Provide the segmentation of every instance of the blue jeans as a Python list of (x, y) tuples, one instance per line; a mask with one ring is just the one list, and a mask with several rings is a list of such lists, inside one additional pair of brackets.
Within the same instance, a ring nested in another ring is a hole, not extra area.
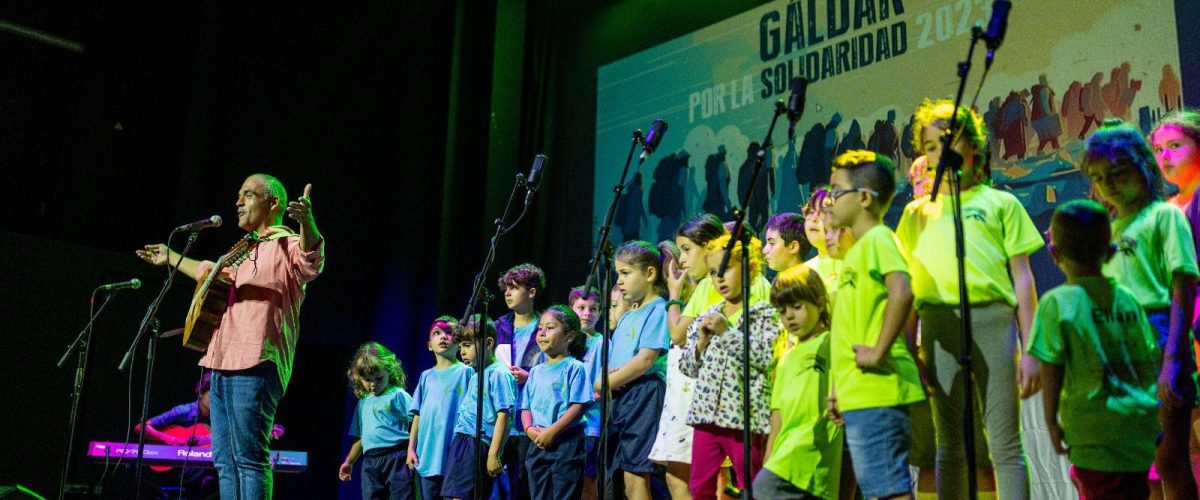
[(854, 472), (864, 498), (889, 497), (912, 492), (913, 486), (907, 464), (908, 452), (910, 445), (910, 424), (905, 406), (868, 408), (843, 412), (846, 443), (850, 450)]
[(250, 369), (231, 371), (214, 370), (211, 380), (210, 403), (213, 461), (218, 473), (221, 498), (241, 500), (271, 499), (272, 493), (272, 475), (269, 460), (268, 441), (276, 410), (283, 391), (275, 366), (272, 362), (264, 362)]

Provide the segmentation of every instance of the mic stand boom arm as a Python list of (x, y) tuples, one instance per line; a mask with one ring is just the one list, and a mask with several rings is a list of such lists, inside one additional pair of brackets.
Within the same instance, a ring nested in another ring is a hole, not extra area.
[[(198, 236), (198, 232), (192, 231), (189, 235), (187, 242), (176, 263), (172, 265), (168, 262), (168, 273), (158, 294), (147, 309), (134, 340), (131, 344), (118, 368), (119, 371), (124, 371), (129, 365), (136, 349), (142, 338), (149, 332), (151, 336), (147, 344), (147, 360), (145, 370), (141, 416), (138, 422), (144, 423), (148, 417), (148, 409), (151, 387), (159, 321), (156, 316), (162, 301), (171, 286), (178, 271), (178, 266), (186, 256)], [(141, 500), (141, 490), (144, 452), (146, 431), (139, 433), (137, 458), (135, 468), (135, 484), (137, 488), (136, 499)], [(170, 237), (167, 238), (169, 247)], [(220, 272), (215, 270), (209, 272)], [(177, 232), (173, 231), (172, 236)]]
[(718, 277), (725, 274), (734, 244), (742, 243), (742, 268), (743, 284), (742, 295), (743, 313), (742, 318), (743, 328), (742, 391), (743, 403), (742, 407), (743, 433), (743, 468), (741, 472), (746, 479), (741, 498), (748, 500), (753, 498), (751, 452), (753, 440), (750, 405), (750, 365), (749, 361), (750, 331), (751, 320), (750, 316), (749, 283), (749, 237), (744, 227), (749, 207), (753, 197), (757, 179), (765, 163), (766, 156), (772, 147), (772, 135), (780, 116), (787, 111), (782, 99), (776, 103), (771, 122), (761, 148), (757, 153), (751, 178), (742, 199), (742, 209), (735, 211), (735, 224), (730, 238), (723, 251), (722, 259), (718, 271)]
[[(486, 347), (486, 318), (488, 301), (492, 298), (486, 289), (484, 281), (494, 261), (499, 238), (513, 229), (525, 215), (531, 196), (525, 196), (525, 204), (520, 215), (511, 225), (505, 225), (518, 190), (527, 186), (526, 179), (523, 174), (518, 172), (514, 186), (501, 217), (494, 221), (496, 231), (492, 238), (481, 269), (475, 278), (472, 292), (459, 327), (465, 327), (476, 308), (482, 306), (483, 313), (476, 325), (476, 329), (484, 332), (482, 341), (477, 344), (474, 364), (476, 371), (476, 400), (475, 448), (475, 481), (474, 496), (476, 500), (482, 499), (484, 494), (479, 486), (484, 483), (484, 474), (487, 474), (485, 456), (482, 444), (483, 431), (482, 426), (485, 368), (484, 362)], [(504, 439), (505, 436), (493, 436), (492, 439)]]
[[(599, 443), (596, 483), (599, 497), (603, 499), (608, 498), (608, 490), (606, 486), (609, 413), (611, 409), (611, 392), (609, 382), (609, 360), (610, 334), (607, 330), (610, 290), (600, 290), (600, 308), (602, 312), (601, 366), (600, 372), (601, 384), (600, 396), (601, 432)], [(630, 149), (618, 183), (613, 188), (613, 197), (599, 231), (600, 237), (583, 290), (590, 290), (598, 272), (603, 266), (604, 274), (601, 280), (605, 287), (609, 286), (609, 279), (612, 257), (609, 251), (609, 239), (612, 221), (625, 186), (625, 181), (636, 148), (644, 143), (641, 130), (636, 130), (632, 133)]]

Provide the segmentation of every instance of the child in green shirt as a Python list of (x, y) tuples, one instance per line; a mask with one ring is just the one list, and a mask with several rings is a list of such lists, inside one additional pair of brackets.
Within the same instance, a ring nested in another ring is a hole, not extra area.
[(1156, 439), (1160, 429), (1156, 395), (1160, 355), (1155, 333), (1135, 295), (1128, 289), (1102, 274), (1102, 265), (1114, 255), (1107, 211), (1097, 203), (1078, 199), (1058, 207), (1052, 220), (1050, 253), (1067, 278), (1067, 282), (1043, 295), (1035, 314), (1028, 353), (1042, 362), (1043, 406), (1051, 443), (1059, 454), (1066, 454), (1073, 465), (1073, 476), (1083, 498), (1148, 499), (1147, 473), (1155, 458)]
[(1161, 478), (1165, 497), (1196, 499), (1197, 486), (1189, 460), (1191, 410), (1197, 408), (1196, 364), (1191, 350), (1193, 309), (1198, 275), (1196, 250), (1187, 218), (1178, 208), (1166, 201), (1163, 176), (1156, 163), (1153, 152), (1140, 131), (1113, 118), (1089, 137), (1079, 167), (1091, 182), (1097, 198), (1112, 209), (1112, 243), (1117, 245), (1118, 252), (1104, 264), (1102, 271), (1132, 292), (1144, 310), (1150, 324), (1156, 330), (1163, 354), (1157, 389), (1161, 401), (1160, 416), (1163, 432), (1155, 462), (1157, 475)]
[(835, 160), (829, 193), (825, 200), (831, 225), (849, 230), (856, 240), (845, 252), (843, 270), (839, 278), (837, 304), (834, 308), (831, 330), (831, 371), (833, 379), (828, 406), (833, 418), (844, 420), (846, 440), (860, 488), (865, 497), (912, 499), (913, 486), (907, 465), (911, 436), (907, 405), (924, 400), (924, 393), (913, 357), (903, 342), (897, 342), (913, 300), (907, 269), (895, 234), (880, 222), (894, 195), (895, 181), (891, 159), (873, 152), (856, 150), (843, 154)]
[(771, 302), (778, 312), (793, 346), (775, 367), (775, 379), (769, 404), (771, 429), (767, 442), (764, 468), (757, 475), (754, 482), (754, 491), (759, 498), (837, 498), (844, 439), (841, 428), (828, 418), (824, 404), (829, 392), (829, 322), (828, 298), (821, 275), (804, 265), (798, 265), (778, 274), (772, 288)]
[[(960, 169), (965, 279), (972, 327), (972, 374), (987, 374), (970, 378), (979, 400), (986, 447), (995, 471), (996, 484), (1000, 497), (1014, 500), (1029, 499), (1029, 482), (1021, 435), (1019, 399), (1031, 396), (1038, 390), (1038, 361), (1016, 355), (1020, 345), (1026, 345), (1037, 297), (1029, 256), (1045, 243), (1019, 199), (1006, 190), (992, 188), (988, 150), (988, 130), (979, 114), (965, 107), (958, 107), (956, 124), (961, 127), (950, 149), (964, 158)], [(909, 264), (916, 316), (920, 321), (920, 353), (926, 367), (936, 440), (937, 491), (945, 498), (965, 498), (968, 488), (962, 417), (965, 408), (960, 392), (966, 378), (962, 364), (962, 322), (957, 267), (951, 176), (945, 176), (939, 190), (945, 195), (933, 202), (929, 196), (918, 197), (906, 205), (895, 231)], [(943, 140), (956, 107), (951, 100), (925, 101), (916, 112), (913, 125), (914, 141), (935, 168), (942, 156)]]

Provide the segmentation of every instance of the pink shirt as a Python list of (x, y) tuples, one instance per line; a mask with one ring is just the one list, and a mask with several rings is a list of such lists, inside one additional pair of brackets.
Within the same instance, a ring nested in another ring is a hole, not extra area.
[[(312, 250), (307, 251), (302, 248), (299, 235), (285, 226), (273, 226), (258, 236), (263, 239), (243, 262), (235, 268), (226, 268), (222, 272), (233, 281), (227, 308), (203, 358), (198, 364), (215, 370), (239, 370), (251, 368), (267, 360), (276, 364), (282, 387), (286, 389), (290, 377), (298, 335), (300, 307), (305, 295), (305, 286), (322, 272), (324, 263), (324, 239)], [(208, 273), (215, 264), (210, 261), (203, 261), (198, 268), (200, 274)]]

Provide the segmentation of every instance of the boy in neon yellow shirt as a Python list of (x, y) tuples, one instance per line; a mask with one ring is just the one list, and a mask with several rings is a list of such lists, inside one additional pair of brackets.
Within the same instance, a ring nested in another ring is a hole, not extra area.
[(1050, 253), (1067, 278), (1067, 283), (1049, 291), (1041, 300), (1033, 324), (1028, 353), (1042, 362), (1043, 406), (1052, 445), (1059, 454), (1067, 454), (1074, 467), (1073, 476), (1083, 498), (1148, 499), (1147, 473), (1155, 458), (1157, 436), (1161, 428), (1158, 420), (1157, 377), (1161, 356), (1156, 333), (1133, 292), (1102, 274), (1102, 265), (1113, 257), (1108, 216), (1103, 207), (1093, 201), (1077, 200), (1058, 207), (1052, 220)]
[(912, 303), (907, 266), (894, 233), (880, 222), (894, 195), (895, 179), (891, 160), (869, 151), (853, 150), (835, 159), (827, 202), (831, 225), (851, 230), (856, 241), (846, 252), (838, 290), (838, 303), (833, 312), (831, 332), (831, 371), (833, 378), (828, 407), (833, 417), (844, 421), (846, 439), (861, 492), (865, 497), (913, 499), (913, 484), (907, 467), (910, 439), (907, 405), (923, 400), (924, 395), (916, 365), (904, 342), (897, 342)]

